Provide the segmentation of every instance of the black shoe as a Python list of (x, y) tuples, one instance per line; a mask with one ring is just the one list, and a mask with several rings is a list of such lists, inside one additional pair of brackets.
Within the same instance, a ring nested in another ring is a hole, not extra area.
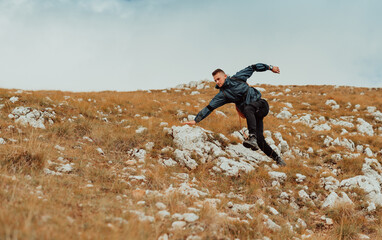
[(286, 164), (281, 157), (277, 156), (274, 160), (275, 160), (277, 165), (282, 166), (286, 166)]
[(244, 147), (249, 148), (250, 148), (255, 151), (259, 149), (259, 147), (257, 143), (256, 135), (254, 134), (250, 134), (248, 139), (246, 139), (243, 143)]

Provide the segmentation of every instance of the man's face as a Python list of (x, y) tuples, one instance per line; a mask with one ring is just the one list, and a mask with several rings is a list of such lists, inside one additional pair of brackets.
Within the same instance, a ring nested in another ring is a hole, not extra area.
[(214, 78), (215, 83), (220, 87), (222, 87), (224, 83), (226, 78), (227, 78), (227, 75), (226, 74), (222, 72), (219, 72), (213, 76)]

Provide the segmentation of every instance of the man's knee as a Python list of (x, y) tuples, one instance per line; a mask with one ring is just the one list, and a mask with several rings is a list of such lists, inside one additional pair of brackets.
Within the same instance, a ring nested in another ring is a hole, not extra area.
[(243, 113), (246, 115), (251, 113), (252, 111), (253, 113), (253, 107), (249, 105), (246, 105), (243, 110)]

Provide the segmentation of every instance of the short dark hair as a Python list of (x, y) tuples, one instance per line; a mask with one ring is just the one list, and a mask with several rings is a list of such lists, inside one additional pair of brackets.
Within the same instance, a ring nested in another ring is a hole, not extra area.
[(212, 76), (215, 76), (217, 73), (222, 72), (224, 74), (226, 73), (221, 69), (217, 68), (219, 69), (217, 69), (212, 72)]

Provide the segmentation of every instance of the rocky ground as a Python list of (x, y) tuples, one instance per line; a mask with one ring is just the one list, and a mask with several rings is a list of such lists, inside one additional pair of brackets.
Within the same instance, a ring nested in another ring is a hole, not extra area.
[(240, 123), (232, 105), (221, 107), (195, 127), (186, 126), (181, 123), (193, 119), (196, 113), (203, 108), (216, 93), (212, 83), (202, 81), (181, 85), (171, 89), (128, 92), (73, 93), (48, 91), (28, 91), (0, 89), (0, 201), (0, 239), (24, 238), (51, 239), (83, 238), (96, 239), (114, 238), (133, 239), (375, 239), (382, 239), (382, 165), (382, 112), (382, 89), (327, 86), (279, 86), (263, 85), (257, 86), (271, 106), (270, 114), (265, 119), (265, 139), (285, 160), (288, 166), (280, 168), (260, 151), (255, 152), (242, 146), (245, 121)]

